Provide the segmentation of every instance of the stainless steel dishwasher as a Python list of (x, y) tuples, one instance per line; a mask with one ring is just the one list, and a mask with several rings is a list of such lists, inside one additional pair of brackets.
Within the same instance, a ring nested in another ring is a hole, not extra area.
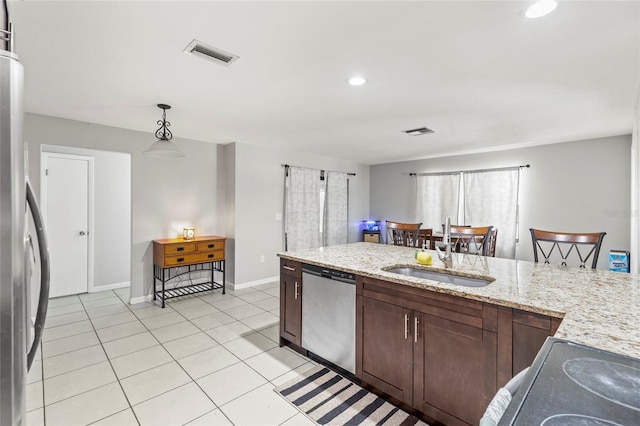
[(302, 347), (316, 355), (355, 375), (355, 278), (353, 274), (312, 265), (303, 264), (302, 268), (303, 276), (302, 307)]

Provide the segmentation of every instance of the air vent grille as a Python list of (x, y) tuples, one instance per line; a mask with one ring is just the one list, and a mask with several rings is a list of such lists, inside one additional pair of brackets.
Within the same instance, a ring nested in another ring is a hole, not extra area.
[(435, 131), (426, 127), (422, 127), (420, 128), (402, 131), (410, 135), (415, 136), (433, 133)]
[(239, 58), (238, 56), (225, 51), (206, 44), (198, 40), (194, 39), (185, 49), (184, 52), (193, 54), (202, 58), (207, 59), (224, 66), (228, 66)]

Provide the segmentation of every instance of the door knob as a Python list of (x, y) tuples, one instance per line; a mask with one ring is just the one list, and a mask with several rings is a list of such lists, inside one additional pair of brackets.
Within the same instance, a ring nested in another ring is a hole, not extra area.
[(79, 234), (80, 236), (84, 236), (85, 234), (85, 232), (84, 231), (80, 231)]

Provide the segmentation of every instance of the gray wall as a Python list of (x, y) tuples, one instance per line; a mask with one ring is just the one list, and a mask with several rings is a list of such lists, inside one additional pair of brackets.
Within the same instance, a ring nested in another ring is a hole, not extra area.
[[(92, 156), (94, 161), (94, 291), (101, 291), (100, 287), (122, 284), (129, 285), (130, 277), (131, 233), (131, 154), (48, 145), (42, 145), (42, 150), (48, 152)], [(35, 170), (30, 175), (37, 174)]]
[[(29, 148), (29, 170), (39, 170), (41, 144), (48, 144), (127, 153), (131, 154), (131, 293), (133, 298), (138, 300), (151, 292), (152, 254), (151, 240), (179, 236), (184, 225), (193, 225), (199, 235), (224, 235), (224, 220), (216, 214), (216, 209), (217, 145), (174, 137), (174, 142), (186, 154), (185, 158), (177, 160), (146, 157), (141, 154), (154, 142), (155, 121), (149, 124), (151, 129), (149, 133), (116, 128), (26, 113), (24, 135)], [(36, 195), (40, 190), (39, 175), (30, 174)], [(174, 123), (174, 134), (179, 135), (179, 123)]]
[[(300, 166), (357, 173), (350, 181), (350, 224), (349, 241), (358, 241), (360, 221), (369, 217), (369, 167), (349, 161), (282, 150), (265, 148), (236, 143), (225, 145), (219, 145), (174, 137), (174, 142), (186, 154), (185, 158), (176, 160), (145, 157), (141, 154), (155, 140), (153, 134), (26, 113), (25, 122), (25, 140), (29, 146), (29, 167), (31, 171), (40, 169), (40, 151), (43, 144), (125, 153), (131, 155), (131, 251), (130, 258), (132, 298), (137, 302), (151, 291), (152, 279), (152, 240), (180, 236), (183, 226), (193, 225), (198, 235), (222, 235), (227, 237), (227, 282), (241, 286), (274, 279), (278, 276), (278, 252), (282, 250), (282, 220), (276, 220), (276, 214), (283, 214), (283, 163)], [(37, 195), (40, 187), (39, 174), (32, 174), (31, 179)], [(259, 261), (264, 254), (265, 262)]]
[(520, 196), (520, 241), (516, 250), (516, 259), (534, 260), (529, 228), (575, 232), (606, 232), (597, 268), (608, 268), (607, 260), (609, 249), (628, 250), (630, 245), (629, 211), (630, 207), (630, 165), (631, 135), (618, 136), (478, 154), (473, 154), (377, 165), (371, 167), (371, 196), (370, 213), (374, 218), (402, 221), (415, 221), (415, 178), (408, 176), (412, 171), (417, 173), (465, 170), (530, 164), (531, 168), (523, 169)]
[[(356, 173), (355, 177), (350, 177), (349, 226), (349, 242), (359, 241), (358, 228), (362, 219), (368, 219), (369, 201), (369, 166), (363, 165), (350, 161), (284, 150), (259, 147), (246, 144), (236, 143), (226, 147), (235, 151), (235, 171), (227, 170), (232, 174), (231, 179), (235, 180), (235, 215), (227, 220), (234, 220), (235, 267), (234, 282), (237, 287), (278, 276), (279, 264), (276, 254), (283, 250), (282, 238), (283, 220), (276, 220), (276, 214), (283, 215), (283, 183), (284, 171), (282, 164)], [(261, 255), (265, 255), (265, 262), (260, 261)]]

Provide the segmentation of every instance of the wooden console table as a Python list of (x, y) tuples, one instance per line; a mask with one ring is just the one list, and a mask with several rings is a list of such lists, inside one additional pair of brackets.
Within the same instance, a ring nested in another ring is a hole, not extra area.
[[(225, 238), (218, 236), (201, 236), (190, 240), (186, 240), (182, 238), (153, 240), (153, 275), (154, 279), (153, 298), (159, 297), (162, 302), (162, 308), (165, 308), (165, 300), (173, 298), (221, 288), (224, 295), (225, 293)], [(199, 271), (211, 271), (210, 280), (203, 283), (180, 285), (167, 289), (165, 284), (170, 280)], [(222, 274), (221, 282), (215, 282), (215, 271)]]

